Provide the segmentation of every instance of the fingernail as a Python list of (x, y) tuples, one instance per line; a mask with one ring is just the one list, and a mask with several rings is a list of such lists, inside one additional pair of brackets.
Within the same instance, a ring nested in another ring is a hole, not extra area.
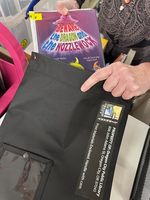
[(81, 91), (84, 92), (85, 92), (85, 88), (83, 84), (81, 87)]
[(62, 9), (64, 15), (67, 15), (68, 13), (68, 9), (64, 8), (63, 7), (63, 11)]

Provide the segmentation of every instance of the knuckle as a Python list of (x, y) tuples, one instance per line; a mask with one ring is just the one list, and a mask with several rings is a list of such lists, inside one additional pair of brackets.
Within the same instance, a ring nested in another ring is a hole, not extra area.
[(119, 97), (121, 95), (116, 92), (117, 91), (112, 91), (112, 95), (115, 97)]
[(100, 73), (98, 69), (93, 75), (93, 77), (97, 82), (100, 78), (98, 77), (100, 77)]
[(111, 92), (111, 89), (107, 83), (106, 81), (103, 85), (103, 89), (107, 92)]
[(122, 96), (123, 99), (128, 100), (130, 99), (135, 95), (131, 92), (127, 91), (123, 93)]

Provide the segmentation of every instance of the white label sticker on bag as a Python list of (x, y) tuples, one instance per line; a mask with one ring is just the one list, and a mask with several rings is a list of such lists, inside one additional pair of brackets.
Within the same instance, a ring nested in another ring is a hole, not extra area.
[[(119, 123), (122, 117), (124, 107), (120, 105), (116, 105), (109, 102), (108, 102), (103, 101), (101, 105), (94, 124), (89, 141), (88, 146), (84, 160), (77, 186), (76, 193), (77, 194), (86, 198), (93, 200), (101, 200), (105, 198), (103, 197), (106, 183), (109, 172), (110, 174), (110, 169), (111, 161), (116, 159), (116, 157), (113, 158), (113, 153), (115, 144), (117, 137)], [(113, 180), (107, 180), (111, 182)]]

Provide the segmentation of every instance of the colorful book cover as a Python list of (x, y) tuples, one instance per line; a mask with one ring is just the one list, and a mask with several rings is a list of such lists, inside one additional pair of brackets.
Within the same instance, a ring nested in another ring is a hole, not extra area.
[(88, 70), (92, 70), (94, 71), (105, 66), (102, 45), (99, 32), (96, 13), (95, 9), (80, 9), (78, 10), (71, 10), (67, 16), (62, 15), (56, 11), (34, 12), (30, 12), (29, 14), (31, 25), (32, 34), (34, 49), (34, 51), (57, 59), (68, 63), (79, 68)]

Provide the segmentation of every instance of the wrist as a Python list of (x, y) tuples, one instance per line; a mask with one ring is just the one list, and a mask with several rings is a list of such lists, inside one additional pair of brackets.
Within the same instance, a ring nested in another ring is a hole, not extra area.
[(141, 76), (143, 71), (144, 75), (146, 83), (148, 90), (150, 90), (150, 62), (144, 62), (140, 64), (136, 67), (139, 67), (141, 70)]

